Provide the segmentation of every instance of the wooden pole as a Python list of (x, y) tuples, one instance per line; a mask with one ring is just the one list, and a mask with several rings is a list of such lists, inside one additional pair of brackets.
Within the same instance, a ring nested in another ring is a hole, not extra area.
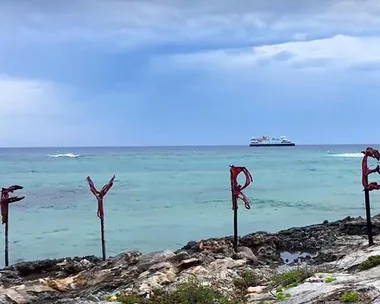
[[(232, 165), (230, 168), (231, 195), (232, 202), (233, 216), (233, 229), (234, 233), (233, 240), (233, 248), (236, 254), (238, 251), (238, 206), (237, 202), (239, 197), (243, 201), (246, 209), (251, 209), (248, 199), (242, 191), (252, 182), (252, 177), (248, 170), (244, 167), (237, 167)], [(244, 173), (246, 180), (244, 186), (238, 185), (237, 178), (240, 173)]]
[[(368, 186), (364, 188), (365, 200), (366, 216), (367, 226), (367, 230), (368, 240), (369, 246), (370, 246), (374, 245), (373, 236), (372, 225), (371, 216), (370, 197)], [(365, 178), (365, 184), (368, 185), (368, 175), (366, 175)]]
[(233, 195), (232, 194), (233, 207), (234, 205), (233, 214), (233, 218), (234, 216), (233, 222), (234, 236), (233, 247), (236, 254), (238, 251), (238, 215), (237, 200), (235, 196)]
[(375, 160), (380, 161), (380, 152), (377, 150), (370, 147), (367, 147), (365, 151), (361, 151), (364, 155), (362, 161), (362, 184), (365, 197), (366, 219), (368, 240), (369, 246), (375, 245), (374, 244), (372, 227), (371, 214), (370, 195), (370, 191), (375, 190), (379, 190), (380, 186), (377, 182), (373, 182), (369, 183), (368, 176), (373, 173), (380, 173), (380, 166), (378, 165), (373, 169), (369, 169), (368, 164), (368, 157), (374, 158)]
[(105, 262), (106, 258), (106, 248), (105, 241), (104, 224), (104, 217), (100, 219), (101, 225), (101, 243), (102, 253), (102, 257)]
[[(7, 219), (5, 223), (5, 266), (8, 267), (9, 265), (9, 247), (8, 230), (8, 219)], [(6, 216), (8, 217), (8, 215)]]
[(13, 185), (9, 187), (1, 189), (1, 198), (0, 203), (2, 222), (5, 226), (4, 228), (5, 238), (5, 248), (4, 255), (5, 263), (5, 267), (9, 267), (9, 204), (23, 200), (25, 198), (24, 196), (20, 197), (16, 196), (12, 197), (9, 197), (9, 194), (12, 193), (17, 190), (23, 189), (23, 187), (18, 185)]
[(106, 258), (106, 246), (105, 242), (104, 221), (104, 214), (103, 201), (105, 196), (111, 188), (113, 184), (115, 178), (115, 174), (107, 184), (106, 183), (100, 191), (99, 192), (96, 188), (93, 182), (89, 176), (86, 179), (90, 187), (90, 190), (94, 195), (97, 199), (98, 206), (97, 215), (100, 220), (101, 242), (102, 254), (102, 258), (105, 262)]

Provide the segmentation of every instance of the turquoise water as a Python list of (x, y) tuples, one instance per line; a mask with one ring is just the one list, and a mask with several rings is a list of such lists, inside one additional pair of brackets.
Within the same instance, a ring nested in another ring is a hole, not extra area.
[[(252, 210), (246, 210), (241, 203), (239, 211), (239, 233), (244, 234), (259, 230), (274, 231), (289, 227), (336, 219), (350, 215), (364, 215), (363, 195), (361, 185), (360, 150), (366, 146), (297, 146), (276, 148), (222, 147), (109, 148), (88, 148), (0, 149), (0, 185), (7, 186), (16, 183), (26, 188), (18, 193), (26, 195), (26, 199), (21, 203), (12, 204), (10, 208), (10, 262), (34, 259), (93, 254), (100, 255), (100, 243), (99, 220), (96, 215), (97, 204), (94, 197), (89, 191), (85, 178), (89, 174), (100, 188), (115, 172), (116, 181), (105, 200), (105, 223), (108, 256), (126, 250), (138, 249), (144, 252), (168, 248), (177, 248), (191, 240), (232, 234), (232, 216), (229, 183), (229, 164), (247, 166), (254, 177), (254, 182), (245, 192), (251, 200)], [(380, 193), (373, 192), (372, 196), (373, 214), (380, 210)], [(3, 234), (0, 235), (0, 248), (3, 248)]]

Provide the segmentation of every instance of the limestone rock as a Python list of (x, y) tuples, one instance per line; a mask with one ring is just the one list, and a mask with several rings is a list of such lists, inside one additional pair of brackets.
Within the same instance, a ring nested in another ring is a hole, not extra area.
[[(0, 304), (17, 304), (17, 302), (13, 301), (10, 297), (5, 294), (1, 294), (3, 295), (0, 295)], [(1, 288), (0, 290), (1, 292)]]
[(36, 294), (43, 293), (55, 293), (56, 291), (40, 283), (36, 282), (37, 283), (31, 283), (19, 285), (14, 286), (10, 288), (0, 288), (0, 295), (3, 295), (2, 301), (10, 303), (13, 301), (18, 304), (24, 304), (29, 303), (37, 298)]
[(197, 258), (188, 258), (190, 259), (183, 260), (178, 266), (181, 271), (189, 268), (194, 266), (198, 266), (198, 265), (202, 264), (202, 261)]
[(257, 293), (262, 293), (268, 289), (268, 286), (256, 286), (252, 287), (252, 286), (247, 288), (247, 293), (254, 293), (259, 294)]
[(165, 262), (175, 257), (175, 255), (172, 251), (166, 250), (164, 251), (160, 251), (147, 254), (140, 256), (136, 266), (141, 272), (149, 269), (152, 265), (157, 264), (161, 262)]
[(244, 246), (240, 246), (239, 248), (238, 246), (238, 251), (236, 255), (239, 259), (245, 259), (254, 264), (255, 265), (257, 265), (259, 262), (258, 258), (254, 255), (253, 251), (249, 248)]
[(189, 253), (185, 251), (181, 251), (177, 253), (172, 257), (167, 260), (172, 263), (180, 263), (181, 261), (190, 259), (191, 257)]
[[(231, 294), (235, 291), (234, 280), (239, 277), (243, 270), (248, 268), (255, 272), (262, 280), (261, 284), (265, 284), (273, 278), (274, 267), (281, 262), (281, 253), (285, 251), (292, 252), (318, 252), (317, 258), (311, 254), (311, 258), (301, 262), (320, 271), (309, 278), (303, 283), (287, 290), (292, 296), (282, 303), (305, 304), (338, 303), (340, 295), (343, 291), (353, 289), (358, 290), (365, 301), (376, 303), (380, 288), (380, 265), (365, 271), (356, 271), (357, 265), (372, 255), (380, 255), (380, 246), (368, 247), (363, 232), (366, 222), (360, 218), (347, 218), (339, 221), (284, 230), (277, 233), (256, 232), (239, 238), (240, 246), (236, 255), (233, 250), (231, 237), (190, 242), (175, 253), (168, 250), (144, 254), (137, 252), (125, 252), (104, 261), (95, 257), (71, 258), (18, 263), (0, 271), (0, 304), (53, 303), (61, 304), (86, 303), (107, 303), (101, 300), (107, 295), (119, 293), (149, 293), (156, 287), (172, 290), (180, 283), (195, 275), (202, 284), (209, 286), (217, 286), (224, 292)], [(244, 286), (247, 303), (257, 303), (274, 300), (266, 286)], [(375, 216), (374, 220), (375, 226), (380, 228), (380, 216)], [(380, 243), (380, 237), (375, 229), (375, 243)], [(335, 270), (326, 274), (321, 270), (327, 268)], [(334, 280), (325, 281), (332, 276)], [(287, 264), (280, 267), (289, 267)]]

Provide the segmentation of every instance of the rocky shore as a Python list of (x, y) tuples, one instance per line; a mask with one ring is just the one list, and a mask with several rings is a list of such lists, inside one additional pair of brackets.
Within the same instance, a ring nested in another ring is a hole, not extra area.
[[(232, 248), (232, 237), (226, 237), (190, 242), (182, 248), (174, 252), (168, 250), (146, 254), (138, 252), (125, 252), (104, 261), (94, 256), (23, 262), (0, 270), (0, 303), (15, 303), (19, 304), (32, 303), (107, 303), (118, 299), (122, 296), (136, 295), (135, 303), (143, 302), (145, 298), (152, 297), (159, 291), (172, 291), (192, 278), (202, 286), (210, 286), (217, 289), (228, 297), (238, 297), (241, 303), (340, 303), (345, 302), (370, 303), (380, 303), (380, 265), (380, 246), (367, 247), (366, 224), (365, 219), (348, 217), (343, 220), (284, 230), (277, 233), (256, 232), (240, 238), (239, 252), (235, 254)], [(375, 244), (380, 244), (380, 214), (372, 218)]]

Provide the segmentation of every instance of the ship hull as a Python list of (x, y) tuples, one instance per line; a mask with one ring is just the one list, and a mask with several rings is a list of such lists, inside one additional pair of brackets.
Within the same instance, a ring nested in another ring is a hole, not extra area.
[(258, 143), (260, 144), (251, 144), (248, 146), (253, 147), (276, 147), (285, 146), (287, 147), (291, 146), (295, 146), (295, 143), (274, 143), (262, 144)]

